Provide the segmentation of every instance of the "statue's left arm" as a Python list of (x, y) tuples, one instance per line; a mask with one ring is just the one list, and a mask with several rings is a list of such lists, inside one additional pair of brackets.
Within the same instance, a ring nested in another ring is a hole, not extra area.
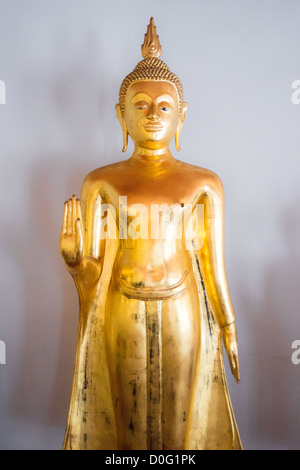
[(218, 176), (212, 173), (208, 176), (201, 193), (198, 203), (204, 204), (203, 245), (199, 252), (203, 274), (204, 281), (210, 301), (219, 324), (222, 329), (225, 348), (229, 359), (231, 370), (237, 382), (240, 382), (237, 336), (235, 322), (235, 317), (229, 291), (225, 269), (224, 244), (224, 192), (222, 183)]

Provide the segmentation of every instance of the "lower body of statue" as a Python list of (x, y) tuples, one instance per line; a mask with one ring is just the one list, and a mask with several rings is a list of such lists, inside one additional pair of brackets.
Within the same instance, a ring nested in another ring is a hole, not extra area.
[(165, 298), (158, 296), (152, 301), (150, 297), (142, 299), (141, 290), (136, 289), (136, 296), (122, 287), (112, 271), (112, 266), (104, 263), (103, 272), (92, 296), (81, 304), (74, 375), (69, 414), (63, 449), (102, 450), (237, 450), (242, 448), (230, 400), (224, 369), (222, 347), (222, 331), (216, 320), (204, 285), (199, 262), (196, 255), (192, 258), (193, 266), (186, 278), (182, 289), (171, 291)]
[(116, 419), (118, 449), (129, 450), (165, 450), (185, 449), (190, 422), (200, 348), (201, 334), (201, 320), (198, 293), (196, 283), (191, 273), (185, 283), (187, 287), (177, 295), (158, 300), (143, 300), (130, 297), (120, 290), (119, 286), (112, 283), (108, 291), (105, 320), (107, 345), (111, 390)]

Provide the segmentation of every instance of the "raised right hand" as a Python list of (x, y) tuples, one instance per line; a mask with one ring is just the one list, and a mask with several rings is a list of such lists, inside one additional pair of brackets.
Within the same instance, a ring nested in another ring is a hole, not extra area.
[(71, 270), (76, 270), (80, 268), (80, 266), (84, 259), (84, 239), (81, 218), (80, 200), (73, 194), (72, 198), (65, 202), (64, 207), (63, 224), (60, 239), (60, 250), (67, 266)]

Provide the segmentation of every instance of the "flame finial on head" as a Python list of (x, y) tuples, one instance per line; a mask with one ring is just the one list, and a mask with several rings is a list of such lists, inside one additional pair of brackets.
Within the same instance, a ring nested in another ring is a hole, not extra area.
[(151, 17), (150, 22), (150, 23), (147, 28), (147, 32), (145, 35), (144, 42), (142, 46), (141, 47), (143, 59), (155, 57), (158, 58), (161, 56), (161, 50), (162, 50), (159, 39), (159, 36), (157, 35), (156, 28), (153, 17)]
[(127, 91), (131, 84), (135, 82), (145, 80), (145, 81), (154, 80), (168, 81), (176, 87), (178, 93), (180, 112), (182, 111), (183, 101), (183, 92), (182, 85), (179, 79), (175, 74), (171, 72), (167, 65), (160, 59), (161, 51), (161, 47), (154, 22), (154, 18), (151, 18), (145, 36), (144, 43), (142, 46), (142, 50), (143, 60), (140, 61), (131, 73), (126, 76), (122, 82), (119, 93), (119, 103), (122, 116), (124, 116), (125, 108), (125, 99)]

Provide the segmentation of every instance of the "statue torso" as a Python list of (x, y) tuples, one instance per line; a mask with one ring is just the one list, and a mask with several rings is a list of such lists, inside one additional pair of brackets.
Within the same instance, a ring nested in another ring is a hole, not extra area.
[(113, 280), (125, 294), (142, 298), (163, 298), (176, 295), (183, 290), (188, 279), (191, 268), (189, 252), (186, 245), (185, 230), (191, 213), (205, 187), (206, 180), (212, 174), (207, 170), (183, 163), (174, 159), (171, 165), (162, 168), (155, 166), (134, 166), (129, 160), (95, 170), (91, 175), (94, 182), (93, 186), (101, 197), (101, 202), (110, 204), (114, 208), (118, 229), (122, 218), (124, 238), (120, 239), (119, 247), (113, 270)]

